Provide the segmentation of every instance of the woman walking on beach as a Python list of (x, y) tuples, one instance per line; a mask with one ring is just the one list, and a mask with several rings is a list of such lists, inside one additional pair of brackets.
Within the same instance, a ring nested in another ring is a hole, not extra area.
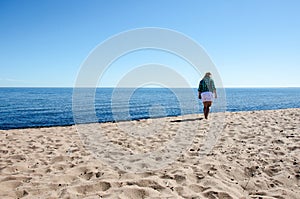
[(205, 119), (208, 119), (208, 116), (210, 109), (211, 104), (212, 106), (213, 96), (214, 93), (216, 99), (217, 97), (217, 95), (215, 85), (213, 79), (211, 78), (212, 74), (209, 72), (207, 72), (201, 81), (200, 80), (198, 91), (198, 98), (203, 100), (202, 101), (204, 106), (203, 110)]

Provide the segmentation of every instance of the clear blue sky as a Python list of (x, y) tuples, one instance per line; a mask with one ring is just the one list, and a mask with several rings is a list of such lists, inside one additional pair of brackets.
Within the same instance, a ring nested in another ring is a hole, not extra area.
[[(220, 0), (216, 1), (198, 0), (181, 1), (177, 0), (108, 0), (87, 1), (67, 0), (17, 0), (0, 0), (0, 86), (25, 86), (72, 87), (74, 83), (81, 64), (87, 56), (97, 45), (113, 35), (130, 29), (146, 27), (160, 27), (176, 30), (192, 38), (204, 48), (214, 62), (222, 78), (224, 85), (229, 87), (254, 86), (300, 86), (300, 1), (296, 0)], [(109, 80), (118, 75), (118, 69), (107, 71), (107, 78), (103, 77), (102, 86), (114, 86), (115, 82)], [(145, 62), (151, 62), (150, 56), (155, 52), (148, 52), (141, 56), (137, 56), (140, 60), (129, 64), (141, 64)], [(200, 77), (196, 76), (187, 69), (184, 73), (187, 79), (190, 74), (190, 82), (196, 86)], [(166, 59), (168, 55), (162, 54), (155, 62)], [(175, 59), (169, 59), (171, 67)]]

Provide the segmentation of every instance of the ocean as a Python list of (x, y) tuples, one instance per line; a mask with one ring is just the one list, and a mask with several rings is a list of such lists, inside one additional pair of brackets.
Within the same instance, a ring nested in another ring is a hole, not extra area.
[[(127, 89), (125, 88), (117, 91), (112, 88), (97, 88), (93, 99), (92, 110), (87, 108), (85, 98), (81, 98), (82, 101), (78, 101), (75, 107), (77, 112), (86, 113), (81, 115), (86, 119), (80, 120), (82, 123), (95, 122), (104, 122), (126, 120), (133, 120), (157, 117), (172, 116), (187, 114), (202, 113), (201, 101), (197, 99), (197, 89), (174, 89), (177, 91), (165, 88), (140, 88), (136, 90)], [(57, 126), (70, 125), (74, 124), (74, 103), (73, 88), (0, 88), (0, 130), (33, 127)], [(226, 106), (222, 109), (230, 112), (243, 111), (269, 110), (291, 108), (300, 108), (300, 88), (225, 88), (226, 99)], [(92, 113), (95, 117), (92, 118), (84, 116)], [(212, 108), (212, 112), (218, 112), (218, 109)]]

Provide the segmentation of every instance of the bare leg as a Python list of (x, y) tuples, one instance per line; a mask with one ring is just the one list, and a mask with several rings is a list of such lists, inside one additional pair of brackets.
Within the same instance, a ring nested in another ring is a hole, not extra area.
[(203, 102), (203, 107), (204, 105), (203, 111), (205, 119), (207, 119), (207, 102)]
[(208, 101), (209, 102), (203, 102), (204, 107), (203, 110), (205, 119), (208, 119), (208, 115), (210, 110), (210, 105), (211, 107), (212, 102)]

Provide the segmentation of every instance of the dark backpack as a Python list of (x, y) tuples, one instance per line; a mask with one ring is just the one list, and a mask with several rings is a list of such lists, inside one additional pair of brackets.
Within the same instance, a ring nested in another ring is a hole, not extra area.
[(198, 91), (202, 93), (202, 92), (206, 92), (209, 91), (208, 87), (205, 81), (205, 80), (202, 79), (199, 84), (199, 88)]

